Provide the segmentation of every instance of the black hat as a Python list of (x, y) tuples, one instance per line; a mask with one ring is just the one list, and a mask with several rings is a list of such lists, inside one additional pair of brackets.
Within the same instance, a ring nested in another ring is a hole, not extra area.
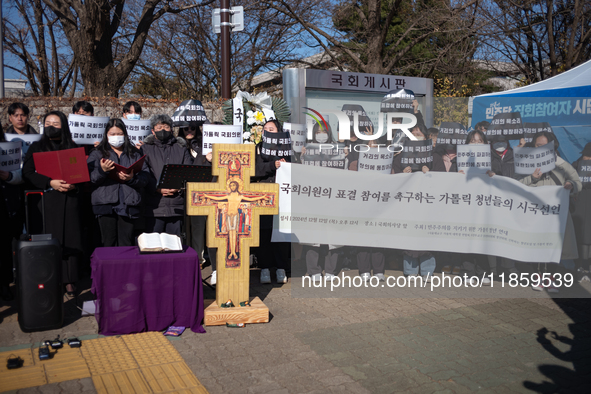
[(581, 152), (583, 156), (591, 156), (591, 142), (586, 144), (582, 152)]

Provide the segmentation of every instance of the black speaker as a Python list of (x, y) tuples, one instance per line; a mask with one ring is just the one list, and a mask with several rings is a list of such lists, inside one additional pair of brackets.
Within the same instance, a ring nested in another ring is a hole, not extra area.
[(15, 253), (16, 280), (18, 296), (18, 320), (22, 331), (27, 332), (38, 331), (61, 328), (63, 324), (64, 313), (63, 302), (62, 275), (62, 263), (61, 248), (57, 239), (47, 240), (19, 241)]

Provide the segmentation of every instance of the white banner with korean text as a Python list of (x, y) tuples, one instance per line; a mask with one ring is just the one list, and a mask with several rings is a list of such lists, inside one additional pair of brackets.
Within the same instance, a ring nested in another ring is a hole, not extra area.
[[(493, 255), (528, 262), (559, 262), (568, 212), (569, 192), (560, 186), (528, 187), (508, 177), (435, 172), (391, 175), (367, 172), (357, 172), (282, 163), (275, 178), (280, 187), (280, 211), (275, 232), (291, 233), (291, 242), (349, 245), (424, 251), (439, 251)], [(282, 199), (289, 200), (289, 204), (281, 204)]]

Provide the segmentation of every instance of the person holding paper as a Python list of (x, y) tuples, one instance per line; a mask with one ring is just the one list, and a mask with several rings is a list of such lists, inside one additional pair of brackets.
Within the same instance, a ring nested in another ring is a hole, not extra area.
[[(462, 269), (472, 281), (474, 276), (478, 277), (482, 282), (483, 285), (491, 285), (491, 280), (486, 276), (486, 272), (488, 269), (488, 257), (485, 255), (474, 253), (460, 253), (451, 255), (453, 260), (459, 259), (463, 260)], [(476, 129), (468, 133), (465, 143), (467, 145), (486, 145), (488, 148), (488, 142), (485, 135), (482, 131)], [(448, 274), (450, 266), (448, 266), (443, 268)], [(458, 172), (464, 173), (462, 170)]]
[[(325, 276), (329, 281), (335, 277), (339, 255), (344, 253), (347, 249), (346, 247), (337, 247), (331, 250), (329, 245), (311, 244), (302, 244), (302, 255), (305, 256), (306, 270), (312, 281), (317, 282), (322, 280), (323, 265), (324, 266)], [(330, 155), (338, 152), (337, 146), (333, 139), (329, 124), (327, 129), (324, 125), (320, 126), (318, 123), (313, 126), (312, 133), (312, 140), (308, 140), (302, 149), (300, 159), (303, 164), (309, 163), (314, 164), (314, 162), (320, 160), (320, 164), (326, 163), (329, 164), (335, 157), (339, 158), (342, 155)], [(324, 149), (320, 149), (323, 145), (324, 143)], [(342, 158), (344, 165), (344, 156)], [(336, 147), (333, 150), (332, 146)]]
[(89, 168), (90, 177), (93, 188), (91, 197), (93, 213), (97, 215), (104, 247), (117, 246), (134, 246), (134, 224), (141, 214), (142, 188), (146, 186), (150, 175), (145, 161), (139, 171), (132, 169), (128, 172), (118, 169), (116, 165), (128, 168), (134, 165), (142, 156), (138, 149), (130, 142), (125, 125), (120, 119), (111, 119), (108, 123), (104, 132), (102, 140), (87, 160)]
[(184, 164), (189, 165), (193, 164), (193, 159), (186, 147), (186, 142), (181, 138), (175, 138), (172, 133), (172, 119), (167, 115), (157, 115), (151, 118), (152, 135), (145, 138), (142, 151), (146, 156), (146, 163), (151, 174), (146, 190), (145, 201), (146, 233), (161, 232), (181, 236), (181, 226), (184, 213), (184, 198), (180, 189), (170, 189), (156, 188), (165, 165), (170, 164)]
[[(19, 185), (23, 183), (21, 168), (11, 171), (6, 171), (0, 170), (0, 221), (2, 224), (0, 227), (0, 295), (4, 301), (10, 301), (15, 299), (10, 290), (10, 284), (13, 280), (12, 245), (12, 240), (19, 237), (22, 231), (24, 220), (24, 209), (21, 189)], [(5, 136), (1, 124), (0, 127), (0, 142), (6, 142)]]
[[(514, 152), (505, 136), (493, 136), (494, 140), (489, 140), (491, 147), (491, 170), (486, 173), (491, 177), (496, 175), (514, 178), (515, 174)], [(519, 272), (515, 265), (515, 261), (507, 258), (495, 256), (488, 256), (489, 264), (492, 272), (496, 275), (498, 266), (502, 267), (509, 274), (514, 273), (518, 274)], [(485, 121), (476, 124), (476, 130), (484, 130), (484, 134), (490, 124)]]
[[(435, 148), (433, 154), (433, 164), (432, 168), (434, 172), (458, 172), (457, 165), (457, 150), (456, 145), (445, 143), (441, 143), (441, 139), (445, 139), (445, 135), (441, 131), (439, 134), (440, 139)], [(442, 266), (442, 272), (446, 274), (453, 273), (451, 274), (458, 275), (461, 273), (462, 255), (458, 253), (444, 252), (437, 252), (437, 258)]]
[[(524, 184), (532, 187), (551, 186), (560, 186), (569, 191), (574, 196), (582, 190), (582, 184), (575, 169), (567, 162), (556, 154), (556, 165), (554, 169), (546, 173), (542, 173), (540, 168), (536, 169), (533, 174), (522, 177), (518, 180)], [(547, 271), (554, 273), (564, 271), (564, 260), (578, 259), (578, 251), (573, 221), (570, 213), (568, 213), (563, 243), (563, 247), (561, 257), (561, 264), (556, 265), (545, 263), (539, 263), (536, 271), (540, 274)], [(545, 145), (554, 141), (555, 153), (558, 147), (558, 142), (554, 134), (546, 131), (535, 133), (531, 144), (534, 147), (540, 147)], [(548, 292), (557, 293), (559, 286), (552, 281), (551, 283), (541, 283), (538, 285), (532, 285), (532, 290), (541, 291), (546, 288)]]
[(78, 266), (80, 258), (83, 254), (79, 210), (78, 190), (76, 186), (60, 179), (52, 179), (44, 175), (37, 173), (33, 157), (33, 153), (70, 149), (78, 147), (72, 139), (66, 115), (59, 111), (51, 111), (43, 118), (44, 132), (41, 140), (32, 144), (29, 149), (24, 160), (23, 169), (23, 175), (30, 188), (44, 190), (44, 203), (46, 208), (44, 215), (46, 232), (59, 241), (62, 248), (62, 280), (66, 287), (67, 293), (72, 294), (75, 290), (74, 284), (78, 279)]
[(28, 117), (30, 112), (28, 106), (22, 103), (16, 102), (11, 104), (8, 108), (8, 113), (9, 121), (11, 125), (6, 131), (7, 134), (39, 134), (33, 127), (28, 124)]
[[(436, 261), (434, 256), (431, 252), (425, 251), (421, 251), (403, 250), (403, 272), (405, 276), (418, 275), (422, 276), (426, 282), (428, 280), (432, 277), (436, 267)], [(419, 169), (418, 168), (413, 171), (412, 167), (401, 164), (401, 155), (398, 155), (393, 159), (392, 174), (405, 173), (421, 172), (425, 173), (429, 172), (428, 166), (424, 165)], [(422, 127), (417, 125), (410, 131), (418, 140), (422, 141), (427, 140), (427, 131)]]
[[(200, 122), (188, 122), (186, 126), (179, 126), (178, 138), (183, 138), (186, 142), (189, 152), (193, 158), (193, 164), (203, 166), (211, 166), (212, 157), (212, 151), (206, 155), (202, 155), (203, 136), (200, 127)], [(206, 227), (207, 217), (203, 216), (189, 216), (191, 228), (191, 246), (198, 254), (201, 262), (203, 259), (203, 255), (205, 248)], [(217, 284), (216, 255), (217, 248), (208, 248), (208, 253), (212, 268), (212, 274), (209, 282), (213, 285)]]
[(582, 182), (583, 188), (580, 193), (572, 198), (572, 202), (574, 207), (574, 211), (572, 215), (576, 232), (578, 248), (579, 248), (579, 260), (577, 260), (577, 268), (581, 268), (588, 271), (591, 257), (591, 182), (589, 182), (589, 174), (591, 170), (590, 166), (591, 162), (591, 143), (587, 143), (581, 153), (581, 157), (573, 163), (573, 167), (577, 170), (579, 177)]
[[(399, 154), (395, 155), (392, 164), (392, 174), (401, 173), (412, 173), (413, 171), (412, 167), (408, 165), (404, 166), (401, 161), (403, 156)], [(422, 127), (417, 125), (411, 129), (411, 133), (420, 141), (428, 140), (427, 131)], [(429, 172), (429, 167), (426, 165), (422, 165), (420, 169), (423, 173)]]
[[(284, 132), (279, 121), (273, 119), (266, 122), (263, 126), (263, 141), (256, 146), (256, 174), (252, 181), (258, 182), (275, 183), (276, 170), (285, 162), (291, 161), (291, 137), (289, 133)], [(287, 272), (290, 267), (290, 243), (282, 242), (271, 242), (273, 222), (273, 216), (263, 215), (260, 219), (260, 246), (252, 251), (257, 257), (261, 270), (260, 283), (265, 284), (271, 283), (270, 268), (277, 267), (276, 274), (277, 283), (288, 283)], [(283, 139), (283, 144), (279, 142)]]

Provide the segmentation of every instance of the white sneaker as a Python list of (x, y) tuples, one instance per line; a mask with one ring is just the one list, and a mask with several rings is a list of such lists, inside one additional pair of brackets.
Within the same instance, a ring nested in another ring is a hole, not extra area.
[(382, 273), (377, 273), (379, 274), (375, 274), (374, 277), (377, 277), (379, 281), (383, 281), (382, 282), (386, 281), (386, 278), (384, 274)]
[(288, 281), (285, 270), (283, 269), (277, 269), (276, 271), (276, 275), (277, 283), (283, 284), (288, 283)]
[(271, 282), (270, 273), (269, 269), (263, 269), (261, 270), (260, 279), (260, 283), (263, 284), (270, 284)]
[(370, 273), (364, 273), (360, 275), (363, 281), (366, 282), (364, 281), (369, 281), (371, 276)]
[(537, 291), (542, 291), (544, 290), (544, 286), (540, 284), (536, 285), (532, 285), (532, 290)]
[(325, 277), (327, 281), (331, 281), (332, 283), (332, 281), (335, 277), (335, 275), (328, 273), (327, 274), (326, 272)]
[(431, 277), (433, 276), (430, 275), (424, 275), (423, 274), (422, 279), (425, 283), (429, 283), (431, 281)]
[(319, 273), (311, 276), (311, 279), (313, 283), (319, 282), (317, 283), (322, 283), (322, 275)]
[(212, 285), (216, 285), (217, 281), (217, 271), (214, 270), (211, 275), (210, 280), (210, 284)]
[(484, 277), (482, 280), (482, 285), (486, 286), (490, 286), (491, 285), (491, 281), (489, 277)]

